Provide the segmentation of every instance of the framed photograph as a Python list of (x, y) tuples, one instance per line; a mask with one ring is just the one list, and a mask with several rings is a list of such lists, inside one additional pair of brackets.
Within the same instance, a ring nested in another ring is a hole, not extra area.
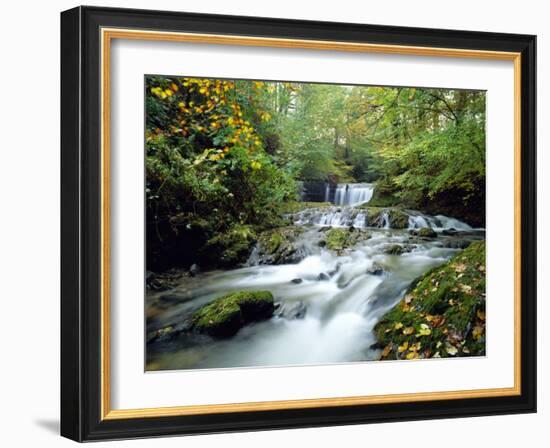
[(61, 434), (76, 441), (536, 412), (536, 319), (535, 36), (88, 7), (80, 7), (61, 13), (62, 327)]

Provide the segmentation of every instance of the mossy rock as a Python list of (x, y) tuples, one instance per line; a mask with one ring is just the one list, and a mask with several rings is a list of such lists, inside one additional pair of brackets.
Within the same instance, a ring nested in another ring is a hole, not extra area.
[(236, 225), (224, 232), (217, 233), (214, 237), (209, 240), (200, 253), (209, 259), (216, 258), (210, 261), (218, 265), (225, 267), (233, 267), (243, 263), (247, 260), (253, 248), (257, 237), (255, 232), (251, 226), (243, 225)]
[(243, 291), (228, 294), (217, 299), (213, 302), (203, 307), (192, 315), (191, 329), (199, 333), (205, 333), (214, 337), (221, 338), (233, 336), (236, 333), (245, 325), (252, 322), (264, 320), (272, 316), (274, 311), (274, 298), (270, 291)]
[(396, 229), (404, 229), (408, 227), (409, 223), (409, 216), (402, 210), (398, 208), (392, 208), (388, 210), (388, 215), (390, 223), (390, 227)]
[(353, 247), (360, 242), (371, 238), (371, 234), (365, 230), (352, 228), (331, 228), (326, 233), (325, 240), (327, 249), (339, 252)]
[(463, 356), (481, 356), (485, 354), (485, 241), (480, 241), (472, 244), (442, 266), (435, 268), (418, 278), (410, 287), (402, 300), (397, 305), (384, 315), (374, 330), (379, 343), (384, 348), (380, 359), (404, 359)]
[(437, 234), (432, 228), (428, 227), (423, 227), (417, 230), (417, 235), (420, 237), (429, 238), (433, 238), (437, 237)]
[(297, 226), (288, 226), (266, 231), (261, 234), (258, 238), (259, 259), (261, 264), (281, 264), (292, 263), (300, 261), (300, 256), (294, 243), (299, 236), (304, 232), (305, 228)]
[(359, 207), (366, 212), (367, 225), (371, 227), (384, 227), (385, 224), (384, 219), (385, 214), (388, 218), (390, 228), (399, 229), (404, 229), (408, 227), (409, 223), (409, 215), (401, 209), (397, 207), (374, 207), (367, 204)]
[(389, 246), (384, 250), (384, 253), (391, 255), (402, 255), (403, 253), (410, 252), (412, 251), (413, 247), (412, 245), (407, 245), (393, 244)]

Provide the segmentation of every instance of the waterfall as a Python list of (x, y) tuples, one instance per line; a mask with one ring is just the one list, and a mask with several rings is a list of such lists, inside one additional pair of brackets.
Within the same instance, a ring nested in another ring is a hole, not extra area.
[(352, 206), (367, 203), (372, 198), (374, 187), (372, 184), (362, 183), (355, 183), (353, 184), (338, 184), (336, 187), (334, 199), (334, 203), (338, 205), (350, 205)]

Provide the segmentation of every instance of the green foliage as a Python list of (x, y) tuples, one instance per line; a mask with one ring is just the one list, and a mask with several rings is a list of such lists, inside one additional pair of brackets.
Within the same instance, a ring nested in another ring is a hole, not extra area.
[[(396, 205), (455, 216), (476, 225), (483, 225), (485, 198), (485, 92), (456, 90), (332, 85), (148, 76), (146, 82), (146, 186), (148, 261), (152, 270), (162, 264), (217, 263), (211, 258), (194, 259), (192, 254), (207, 254), (214, 247), (221, 252), (221, 265), (240, 264), (250, 249), (254, 234), (284, 224), (283, 215), (297, 208), (297, 180), (316, 180), (336, 182), (377, 182), (374, 197), (369, 205), (392, 207)], [(390, 217), (393, 226), (407, 227), (407, 223), (398, 212)], [(248, 237), (240, 237), (243, 227), (251, 230)]]
[[(147, 77), (146, 116), (146, 189), (149, 262), (158, 263), (167, 258), (165, 252), (179, 246), (173, 240), (192, 243), (199, 241), (218, 248), (224, 234), (231, 240), (239, 239), (240, 226), (264, 227), (280, 223), (281, 208), (287, 201), (296, 198), (296, 184), (287, 172), (281, 172), (263, 146), (264, 136), (259, 131), (267, 129), (266, 121), (269, 115), (239, 83), (229, 81), (186, 78)], [(222, 251), (222, 262), (227, 263), (242, 261), (249, 238), (245, 236), (239, 248), (230, 243), (227, 252)], [(209, 261), (180, 257), (179, 262)], [(249, 90), (250, 82), (244, 86)]]

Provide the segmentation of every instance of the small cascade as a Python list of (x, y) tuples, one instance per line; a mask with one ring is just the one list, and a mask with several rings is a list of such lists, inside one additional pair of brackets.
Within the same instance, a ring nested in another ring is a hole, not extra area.
[(353, 206), (368, 203), (372, 197), (374, 189), (373, 184), (361, 183), (355, 184), (339, 184), (336, 186), (333, 203), (337, 205), (346, 205)]
[(391, 228), (390, 225), (390, 221), (389, 216), (387, 212), (384, 212), (381, 217), (383, 225), (381, 226), (385, 229), (387, 229)]

